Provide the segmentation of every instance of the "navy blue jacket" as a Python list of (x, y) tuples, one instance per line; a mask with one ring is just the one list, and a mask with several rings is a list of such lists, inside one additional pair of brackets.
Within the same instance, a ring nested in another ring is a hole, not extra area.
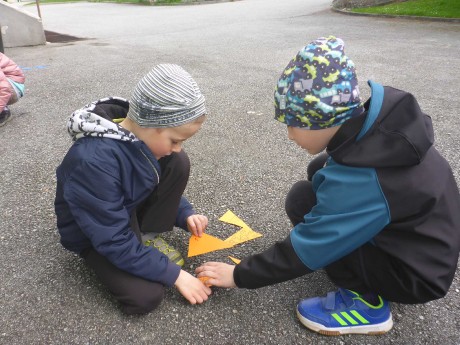
[[(62, 245), (68, 250), (79, 253), (88, 248), (92, 247), (117, 267), (134, 275), (169, 286), (173, 285), (181, 269), (156, 249), (143, 245), (138, 239), (130, 227), (130, 217), (133, 211), (158, 185), (161, 174), (159, 163), (145, 144), (123, 128), (113, 123), (112, 118), (124, 118), (128, 109), (128, 101), (117, 98), (110, 98), (95, 102), (75, 112), (68, 123), (68, 131), (76, 141), (70, 149), (56, 172), (57, 180), (55, 207), (58, 228)], [(185, 229), (187, 217), (194, 213), (191, 205), (186, 199), (182, 198), (175, 224)]]

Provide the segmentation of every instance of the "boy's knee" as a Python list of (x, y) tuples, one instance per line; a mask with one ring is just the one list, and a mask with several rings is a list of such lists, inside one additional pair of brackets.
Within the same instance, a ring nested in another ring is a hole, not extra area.
[(329, 156), (327, 153), (322, 153), (313, 159), (309, 164), (307, 168), (307, 175), (308, 181), (312, 181), (313, 177), (314, 174), (319, 170), (323, 168)]
[(161, 303), (164, 297), (164, 287), (160, 284), (156, 284), (160, 286), (147, 290), (143, 291), (139, 291), (131, 297), (130, 295), (129, 301), (122, 301), (122, 308), (124, 313), (129, 315), (140, 314), (145, 314), (150, 312), (156, 309)]
[(190, 171), (190, 162), (189, 158), (187, 154), (184, 150), (179, 151), (181, 152), (175, 153), (173, 154), (173, 158), (174, 162), (173, 163), (176, 168), (180, 169), (180, 170), (188, 175)]
[(188, 179), (190, 172), (190, 161), (188, 156), (184, 150), (179, 151), (181, 152), (175, 152), (168, 156), (160, 159), (159, 163), (161, 167), (163, 173), (173, 174), (174, 176), (181, 177)]
[(294, 226), (303, 221), (303, 217), (307, 214), (316, 203), (316, 197), (313, 191), (312, 187), (311, 182), (307, 181), (297, 181), (291, 188), (287, 195), (285, 202), (285, 207), (286, 213)]

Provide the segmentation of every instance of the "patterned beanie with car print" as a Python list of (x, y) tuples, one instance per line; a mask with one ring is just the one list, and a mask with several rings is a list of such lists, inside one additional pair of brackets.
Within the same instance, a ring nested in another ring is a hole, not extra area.
[(344, 42), (338, 37), (330, 36), (326, 38), (322, 37), (312, 42), (299, 51), (297, 55), (289, 62), (278, 81), (275, 92), (275, 119), (289, 126), (315, 130), (333, 127), (340, 125), (347, 120), (362, 113), (364, 109), (360, 96), (354, 63), (344, 54)]

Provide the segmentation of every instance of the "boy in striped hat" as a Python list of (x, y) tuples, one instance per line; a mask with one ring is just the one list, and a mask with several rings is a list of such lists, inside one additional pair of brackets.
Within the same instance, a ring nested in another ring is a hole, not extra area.
[(57, 223), (62, 245), (67, 249), (80, 255), (121, 305), (126, 314), (140, 314), (149, 312), (157, 307), (163, 299), (165, 287), (174, 286), (192, 304), (204, 302), (212, 291), (200, 281), (180, 268), (185, 263), (179, 252), (167, 244), (158, 234), (172, 230), (175, 225), (201, 237), (207, 226), (207, 217), (195, 213), (191, 205), (183, 195), (189, 177), (190, 163), (187, 155), (181, 148), (183, 142), (199, 131), (205, 119), (205, 100), (193, 78), (179, 66), (171, 64), (163, 64), (157, 66), (141, 79), (134, 91), (130, 101), (115, 97), (98, 100), (74, 112), (68, 122), (68, 132), (75, 142), (57, 170), (57, 184), (55, 204)]
[(448, 163), (433, 146), (433, 129), (430, 117), (423, 113), (412, 94), (370, 81), (371, 99), (361, 103), (354, 63), (344, 54), (344, 43), (339, 37), (318, 38), (306, 46), (288, 64), (278, 81), (275, 91), (275, 119), (287, 126), (288, 137), (310, 154), (320, 154), (308, 166), (307, 180), (295, 182), (286, 198), (286, 212), (294, 226), (284, 241), (278, 242), (263, 252), (243, 259), (237, 266), (213, 262), (204, 264), (197, 269), (198, 277), (207, 276), (209, 284), (221, 287), (257, 288), (292, 279), (322, 269), (339, 289), (324, 296), (307, 298), (298, 304), (296, 312), (301, 323), (311, 330), (328, 335), (357, 334), (379, 334), (389, 331), (393, 324), (389, 301), (404, 303), (423, 303), (443, 297), (447, 293), (455, 275), (460, 249), (460, 198), (456, 182)]

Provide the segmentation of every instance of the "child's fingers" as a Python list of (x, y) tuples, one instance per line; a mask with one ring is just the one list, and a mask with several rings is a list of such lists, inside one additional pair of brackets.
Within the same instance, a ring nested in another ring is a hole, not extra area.
[(192, 234), (196, 236), (201, 237), (200, 233), (199, 235), (198, 227), (195, 221), (195, 219), (194, 217), (190, 217), (187, 221), (187, 223), (189, 230)]
[(217, 266), (222, 263), (218, 262), (214, 262), (210, 261), (212, 262), (206, 262), (202, 264), (198, 267), (197, 268), (197, 269), (201, 269), (205, 267), (210, 267)]
[(213, 275), (214, 279), (215, 278), (214, 274), (217, 270), (219, 266), (220, 263), (218, 262), (208, 262), (200, 266), (195, 269), (195, 274), (196, 274), (200, 277), (207, 276), (206, 274), (208, 273)]
[(196, 291), (194, 292), (194, 296), (196, 303), (200, 304), (206, 301), (211, 293), (212, 292), (211, 289), (200, 282), (200, 283), (197, 287)]
[(197, 274), (204, 271), (204, 270), (208, 269), (209, 266), (208, 263), (204, 263), (206, 264), (203, 264), (195, 269), (195, 273)]
[(203, 233), (207, 226), (207, 217), (206, 217), (199, 215), (194, 219), (198, 235), (198, 236), (202, 236)]
[(202, 225), (199, 220), (196, 220), (196, 224), (195, 222), (196, 228), (196, 236), (201, 237), (203, 233), (203, 229)]
[(196, 225), (194, 223), (190, 222), (189, 225), (189, 229), (191, 233), (195, 236), (198, 236), (197, 231)]
[(206, 216), (200, 215), (191, 215), (187, 220), (187, 225), (190, 232), (194, 235), (200, 237), (202, 236), (204, 232), (208, 225), (208, 219)]
[(199, 267), (195, 270), (198, 278), (209, 277), (207, 283), (214, 286), (219, 287), (236, 287), (233, 276), (235, 266), (219, 262), (208, 262)]
[(207, 228), (208, 224), (208, 218), (205, 216), (200, 216), (200, 231), (201, 229), (204, 233), (204, 230)]

